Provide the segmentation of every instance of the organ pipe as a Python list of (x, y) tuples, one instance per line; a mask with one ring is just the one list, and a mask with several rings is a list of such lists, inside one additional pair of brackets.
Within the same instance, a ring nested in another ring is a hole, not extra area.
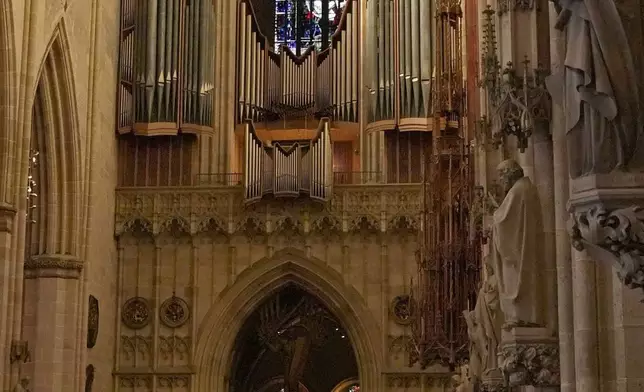
[(272, 194), (277, 197), (289, 196), (294, 197), (306, 194), (313, 199), (321, 201), (328, 201), (332, 194), (333, 179), (332, 146), (330, 135), (330, 119), (324, 118), (320, 120), (316, 135), (310, 142), (298, 142), (291, 144), (277, 142), (271, 145), (264, 144), (256, 134), (252, 120), (245, 120), (244, 171), (244, 178), (245, 202), (250, 203), (260, 200), (265, 194)]
[(371, 28), (367, 30), (367, 48), (368, 90), (370, 94), (367, 131), (399, 129), (404, 130), (431, 130), (433, 113), (431, 105), (433, 55), (432, 42), (434, 38), (432, 21), (435, 14), (433, 1), (425, 0), (368, 0), (367, 5), (367, 23)]
[(175, 134), (180, 131), (192, 133), (212, 132), (214, 58), (213, 32), (214, 10), (211, 0), (121, 0), (121, 30), (120, 37), (119, 82), (117, 98), (117, 128), (120, 134), (131, 132), (148, 136)]
[(238, 7), (237, 92), (238, 100), (236, 120), (241, 125), (245, 120), (262, 121), (273, 121), (303, 114), (314, 114), (319, 118), (330, 116), (336, 121), (358, 122), (359, 89), (358, 83), (360, 46), (359, 35), (359, 20), (357, 0), (347, 1), (340, 24), (331, 38), (331, 45), (326, 50), (318, 52), (313, 46), (297, 57), (290, 49), (283, 47), (279, 54), (271, 50), (271, 43), (261, 34), (253, 8), (249, 0), (241, 0)]

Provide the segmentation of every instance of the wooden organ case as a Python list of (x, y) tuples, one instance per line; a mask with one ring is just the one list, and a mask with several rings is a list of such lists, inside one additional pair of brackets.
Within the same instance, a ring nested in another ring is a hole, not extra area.
[(309, 141), (296, 141), (288, 145), (277, 142), (266, 144), (258, 137), (250, 119), (246, 122), (244, 158), (244, 181), (245, 199), (248, 203), (257, 201), (266, 195), (272, 195), (276, 197), (296, 197), (307, 194), (311, 199), (322, 201), (328, 201), (332, 194), (333, 178), (332, 146), (330, 137), (329, 118), (323, 118), (320, 123), (315, 137)]

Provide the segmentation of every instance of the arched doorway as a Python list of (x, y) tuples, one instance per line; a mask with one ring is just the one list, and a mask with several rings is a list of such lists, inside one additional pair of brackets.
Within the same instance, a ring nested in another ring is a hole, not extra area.
[(358, 378), (358, 368), (353, 348), (344, 326), (332, 312), (316, 297), (299, 284), (291, 282), (262, 302), (246, 320), (236, 339), (231, 377), (231, 390), (238, 392), (303, 392), (331, 392), (337, 384), (349, 378)]
[(198, 369), (194, 391), (198, 392), (215, 391), (231, 391), (233, 383), (234, 351), (237, 338), (246, 321), (265, 301), (283, 288), (293, 284), (298, 285), (316, 298), (330, 311), (334, 314), (346, 329), (346, 335), (353, 346), (361, 387), (365, 390), (379, 390), (381, 382), (382, 356), (382, 335), (377, 322), (366, 306), (365, 301), (357, 291), (345, 283), (341, 275), (322, 261), (308, 257), (302, 251), (291, 248), (276, 252), (273, 256), (259, 260), (237, 277), (236, 282), (221, 293), (214, 305), (208, 311), (198, 331), (194, 362)]

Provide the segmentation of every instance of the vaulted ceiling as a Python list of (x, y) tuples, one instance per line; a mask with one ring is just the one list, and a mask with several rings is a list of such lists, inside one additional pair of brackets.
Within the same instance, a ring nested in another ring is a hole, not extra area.
[(293, 338), (295, 329), (301, 336), (302, 330), (311, 347), (310, 351), (303, 356), (300, 365), (304, 368), (300, 383), (310, 392), (330, 392), (339, 383), (347, 379), (358, 377), (357, 365), (352, 345), (341, 323), (317, 298), (298, 285), (294, 283), (284, 287), (271, 297), (266, 299), (245, 322), (237, 338), (231, 380), (235, 392), (279, 392), (283, 385), (283, 380), (287, 361), (293, 365), (292, 359), (288, 359), (289, 343)]

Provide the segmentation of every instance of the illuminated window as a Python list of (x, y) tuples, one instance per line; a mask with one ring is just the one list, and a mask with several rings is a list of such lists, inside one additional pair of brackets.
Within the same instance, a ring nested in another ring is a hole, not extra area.
[(350, 387), (349, 386), (348, 392), (360, 392), (360, 386), (357, 384), (355, 384)]
[(299, 54), (313, 44), (320, 50), (325, 48), (339, 25), (346, 0), (275, 0), (275, 40), (274, 51), (279, 52), (282, 46), (288, 46), (294, 53)]

